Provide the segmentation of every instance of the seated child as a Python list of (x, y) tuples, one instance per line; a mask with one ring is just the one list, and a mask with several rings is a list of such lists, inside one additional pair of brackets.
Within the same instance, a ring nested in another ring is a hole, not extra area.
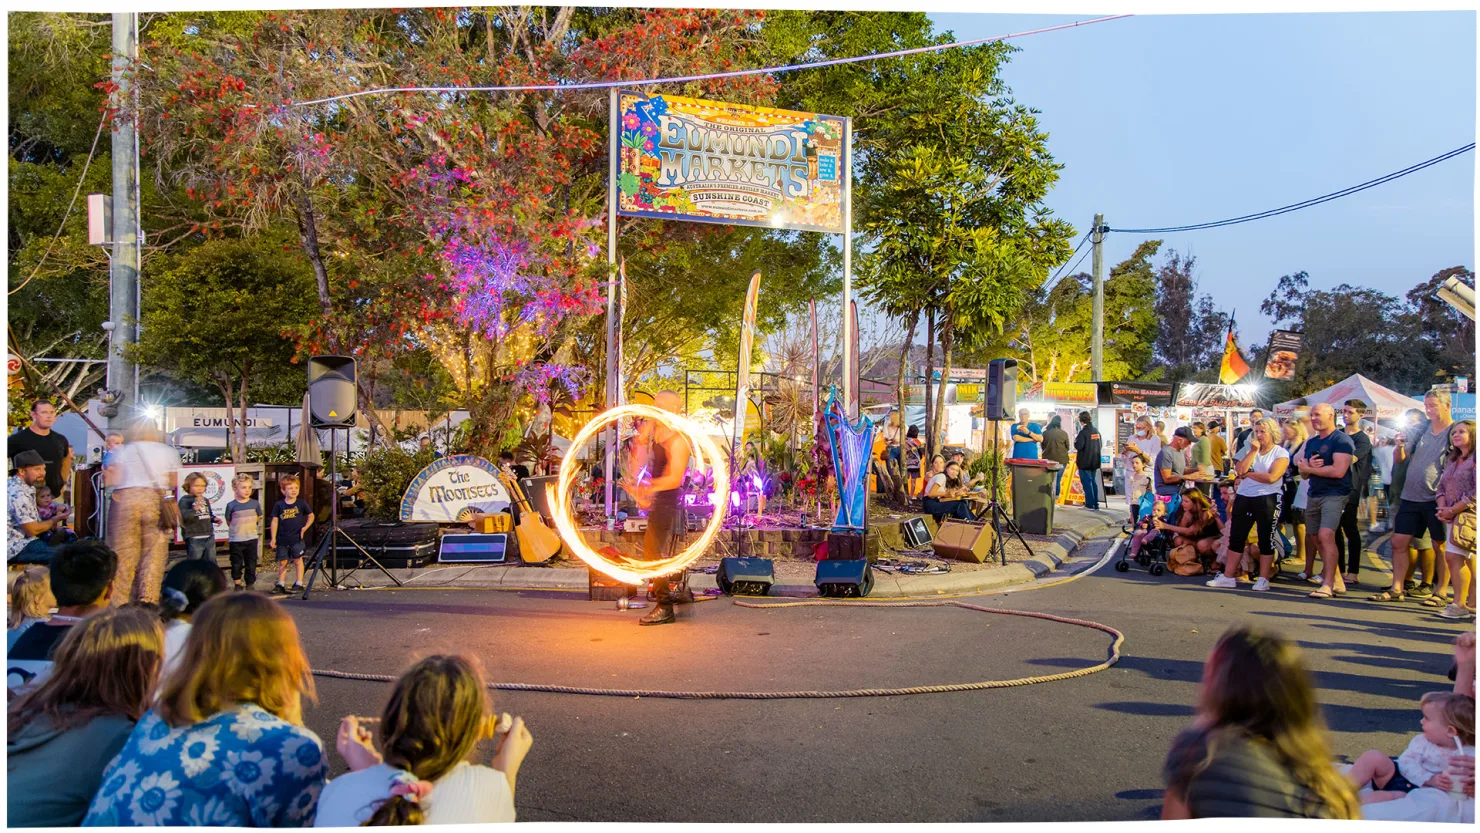
[[(39, 520), (51, 520), (59, 514), (67, 515), (68, 507), (64, 504), (55, 501), (54, 496), (49, 487), (42, 485), (35, 488), (35, 495)], [(77, 540), (76, 534), (67, 528), (64, 522), (55, 528), (39, 536), (43, 541), (52, 546), (58, 546)]]
[(1430, 692), (1421, 698), (1421, 731), (1398, 758), (1390, 758), (1380, 750), (1371, 750), (1363, 754), (1347, 773), (1359, 791), (1370, 784), (1374, 791), (1361, 795), (1362, 804), (1391, 801), (1405, 797), (1409, 791), (1423, 786), (1448, 791), (1452, 785), (1448, 770), (1450, 757), (1459, 753), (1455, 740), (1464, 745), (1466, 755), (1474, 756), (1475, 700), (1466, 695), (1449, 692)]
[(1152, 490), (1151, 476), (1143, 458), (1136, 456), (1131, 459), (1131, 470), (1126, 476), (1125, 483), (1131, 515), (1131, 523), (1136, 524), (1139, 520), (1139, 508), (1142, 496)]
[(1167, 503), (1163, 501), (1153, 501), (1151, 515), (1140, 520), (1136, 526), (1136, 532), (1132, 534), (1130, 541), (1129, 557), (1133, 559), (1137, 556), (1140, 550), (1145, 543), (1161, 533), (1153, 524), (1157, 521), (1165, 519), (1167, 511)]

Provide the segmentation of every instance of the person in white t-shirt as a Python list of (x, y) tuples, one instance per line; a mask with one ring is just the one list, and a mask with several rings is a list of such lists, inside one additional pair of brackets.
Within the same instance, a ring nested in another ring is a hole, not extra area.
[[(491, 712), (483, 676), (474, 660), (460, 655), (437, 655), (421, 660), (400, 678), (380, 717), (378, 736), (383, 754), (377, 751), (361, 719), (350, 715), (341, 722), (336, 747), (352, 771), (329, 782), (320, 794), (314, 825), (318, 827), (348, 827), (372, 825), (504, 823), (515, 821), (514, 795), (517, 772), (533, 741), (522, 719)], [(467, 761), (478, 741), (498, 738), (498, 748), (489, 767)]]
[[(1257, 544), (1259, 551), (1260, 575), (1251, 589), (1264, 592), (1269, 589), (1275, 550), (1273, 537), (1276, 526), (1284, 476), (1289, 464), (1289, 454), (1278, 442), (1283, 434), (1277, 422), (1270, 418), (1264, 418), (1253, 426), (1249, 452), (1236, 465), (1237, 485), (1233, 507), (1230, 511), (1231, 534), (1229, 539), (1241, 550), (1251, 528), (1257, 529)], [(1206, 583), (1211, 587), (1229, 589), (1237, 587), (1235, 575), (1240, 559), (1230, 549), (1225, 558), (1224, 572)]]

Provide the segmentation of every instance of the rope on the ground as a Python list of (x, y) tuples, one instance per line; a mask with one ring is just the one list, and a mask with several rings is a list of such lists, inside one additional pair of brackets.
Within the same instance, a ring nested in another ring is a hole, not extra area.
[[(775, 603), (733, 602), (737, 606), (754, 609), (786, 608), (808, 606), (836, 606), (882, 608), (907, 607), (953, 607), (993, 614), (1022, 616), (1099, 630), (1113, 637), (1107, 660), (1095, 665), (1062, 673), (1005, 680), (898, 688), (876, 688), (827, 691), (775, 691), (771, 692), (679, 691), (642, 689), (614, 689), (530, 683), (488, 683), (488, 688), (495, 690), (600, 696), (694, 700), (749, 700), (824, 699), (897, 696), (983, 690), (1015, 687), (1073, 679), (1108, 669), (1119, 661), (1125, 636), (1114, 628), (1100, 623), (1038, 612), (992, 608), (956, 601), (924, 601), (882, 602), (819, 600)], [(354, 673), (335, 670), (313, 670), (313, 675), (325, 678), (377, 682), (395, 682), (397, 678), (389, 675)]]

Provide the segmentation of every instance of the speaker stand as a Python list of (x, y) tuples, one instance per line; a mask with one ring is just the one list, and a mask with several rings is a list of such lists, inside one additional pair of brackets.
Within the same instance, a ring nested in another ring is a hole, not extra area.
[(1024, 538), (1018, 526), (1010, 514), (1003, 509), (998, 499), (998, 476), (999, 466), (1003, 465), (1000, 453), (1000, 420), (992, 420), (993, 444), (996, 464), (992, 466), (992, 481), (990, 501), (984, 511), (991, 513), (991, 525), (995, 533), (992, 545), (992, 553), (998, 556), (1001, 565), (1006, 566), (1005, 542), (1002, 533), (1005, 522), (1006, 529), (1017, 537), (1027, 551), (1030, 558), (1034, 556), (1032, 548)]
[(342, 536), (352, 544), (367, 559), (398, 587), (403, 586), (402, 582), (390, 573), (383, 565), (352, 537), (338, 526), (337, 458), (336, 433), (331, 429), (331, 447), (329, 487), (331, 502), (330, 532), (323, 537), (315, 551), (313, 568), (301, 598), (306, 601), (313, 587), (315, 579), (322, 571), (325, 555), (332, 551), (330, 562), (330, 585), (338, 587), (337, 562), (337, 549), (338, 537)]

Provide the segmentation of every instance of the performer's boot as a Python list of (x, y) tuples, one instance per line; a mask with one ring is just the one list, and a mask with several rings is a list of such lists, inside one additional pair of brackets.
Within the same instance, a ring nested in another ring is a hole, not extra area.
[(654, 609), (639, 620), (639, 624), (645, 626), (666, 624), (676, 622), (676, 617), (672, 603), (660, 603), (655, 605)]

